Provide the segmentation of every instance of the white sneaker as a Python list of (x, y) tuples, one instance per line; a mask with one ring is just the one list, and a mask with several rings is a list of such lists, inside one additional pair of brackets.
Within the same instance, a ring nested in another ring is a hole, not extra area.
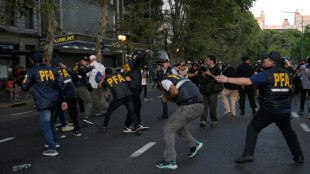
[[(60, 144), (58, 142), (54, 143), (56, 144), (56, 148), (60, 148)], [(49, 148), (48, 144), (44, 144), (45, 149), (46, 148)]]
[(42, 153), (43, 155), (48, 156), (55, 156), (59, 154), (57, 151), (57, 150), (52, 149), (48, 149)]
[(140, 124), (139, 123), (139, 128), (140, 130), (147, 129), (150, 127)]
[(146, 98), (144, 98), (144, 101), (150, 101)]
[(63, 132), (72, 131), (74, 130), (74, 127), (73, 126), (69, 126), (68, 124), (64, 127), (62, 127), (62, 130)]

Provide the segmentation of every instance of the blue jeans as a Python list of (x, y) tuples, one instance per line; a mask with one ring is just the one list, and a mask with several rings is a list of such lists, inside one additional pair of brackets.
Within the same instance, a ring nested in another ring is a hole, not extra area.
[(50, 149), (56, 149), (55, 141), (56, 142), (58, 141), (57, 136), (55, 125), (55, 122), (54, 122), (56, 115), (56, 109), (52, 110), (37, 111), (39, 121), (42, 132), (48, 145)]

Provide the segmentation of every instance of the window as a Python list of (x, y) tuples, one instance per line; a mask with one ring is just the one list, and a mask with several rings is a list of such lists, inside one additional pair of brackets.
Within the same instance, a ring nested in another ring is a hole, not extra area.
[(6, 0), (5, 2), (6, 4), (5, 9), (6, 15), (7, 13), (6, 20), (6, 24), (9, 26), (15, 26), (15, 12), (16, 8), (15, 7), (15, 0), (14, 1)]
[(33, 28), (33, 6), (32, 2), (28, 0), (29, 1), (25, 0), (24, 4), (25, 10), (25, 28), (27, 28), (29, 29)]

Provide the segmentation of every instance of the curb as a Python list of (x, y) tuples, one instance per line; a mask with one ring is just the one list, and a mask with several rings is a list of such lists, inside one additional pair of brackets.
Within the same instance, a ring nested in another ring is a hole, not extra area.
[(1, 109), (5, 109), (12, 108), (22, 106), (34, 104), (34, 101), (26, 101), (24, 102), (18, 102), (4, 105), (0, 105), (0, 111)]

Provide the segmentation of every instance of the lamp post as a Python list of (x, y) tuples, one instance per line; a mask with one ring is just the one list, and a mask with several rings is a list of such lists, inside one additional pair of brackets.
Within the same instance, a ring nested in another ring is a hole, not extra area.
[(126, 39), (126, 36), (124, 35), (118, 35), (118, 40), (122, 41), (121, 42), (122, 52), (122, 66), (124, 69), (124, 63), (125, 65), (124, 58), (125, 60), (124, 55), (125, 57), (124, 50), (124, 43)]
[[(301, 15), (298, 11), (298, 15), (301, 16), (302, 20), (302, 32), (301, 47), (301, 51), (300, 49), (301, 55), (301, 60), (303, 60), (303, 49), (304, 41), (303, 36), (304, 38), (303, 27), (304, 29), (303, 24), (303, 15)], [(284, 13), (294, 13), (295, 15), (295, 12), (293, 12), (281, 11)]]

